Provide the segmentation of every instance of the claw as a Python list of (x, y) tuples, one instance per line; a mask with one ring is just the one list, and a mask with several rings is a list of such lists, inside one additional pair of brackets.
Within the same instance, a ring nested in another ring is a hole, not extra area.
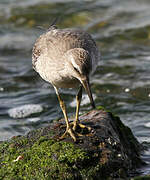
[(79, 123), (77, 123), (73, 122), (73, 129), (75, 132), (78, 128), (79, 127), (81, 129), (88, 129), (88, 131), (91, 131), (91, 127), (89, 127), (83, 124)]
[(76, 138), (74, 133), (73, 132), (71, 128), (66, 128), (66, 130), (64, 134), (60, 137), (59, 138), (60, 140), (64, 139), (67, 133), (71, 136), (74, 141), (75, 142), (76, 142)]
[(67, 134), (69, 134), (72, 138), (74, 141), (75, 143), (77, 140), (76, 136), (79, 137), (84, 136), (84, 135), (88, 136), (89, 132), (91, 132), (91, 127), (89, 127), (85, 125), (80, 123), (72, 122), (71, 124), (70, 122), (69, 129), (67, 126), (65, 133), (60, 137), (59, 138), (60, 140), (64, 139)]

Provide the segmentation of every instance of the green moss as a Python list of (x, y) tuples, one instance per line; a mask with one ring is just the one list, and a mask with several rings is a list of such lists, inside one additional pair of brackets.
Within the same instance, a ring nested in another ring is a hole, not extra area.
[[(82, 163), (89, 159), (88, 158), (87, 153), (81, 149), (76, 147), (71, 143), (65, 142), (57, 142), (51, 139), (47, 139), (47, 138), (43, 136), (36, 142), (30, 147), (26, 146), (25, 148), (26, 137), (23, 141), (23, 139), (19, 140), (15, 143), (12, 141), (8, 143), (5, 143), (1, 144), (0, 149), (1, 153), (0, 158), (1, 161), (0, 166), (0, 179), (4, 179), (2, 178), (9, 179), (44, 179), (42, 178), (47, 179), (50, 177), (52, 177), (56, 179), (63, 178), (63, 177), (68, 179), (73, 177), (72, 176), (72, 172), (74, 171), (78, 171), (81, 167), (77, 167), (78, 162)], [(17, 161), (13, 161), (16, 160), (18, 156), (21, 156), (21, 159)], [(18, 147), (17, 142), (20, 143)]]
[(106, 107), (101, 106), (97, 106), (96, 108), (97, 110), (101, 110), (107, 112), (112, 112), (110, 110), (106, 109), (104, 108)]
[(141, 176), (130, 179), (132, 180), (149, 180), (150, 178), (150, 176), (148, 175), (146, 176)]
[[(26, 142), (26, 137), (24, 140), (20, 138), (16, 138), (16, 143), (13, 138), (13, 140), (9, 142), (1, 144), (0, 149), (1, 153), (0, 158), (0, 179), (58, 179), (74, 179), (75, 176), (82, 179), (87, 178), (93, 177), (93, 173), (99, 172), (100, 167), (99, 165), (93, 166), (94, 163), (90, 164), (93, 160), (91, 155), (84, 150), (78, 147), (71, 143), (67, 142), (58, 142), (52, 139), (48, 139), (47, 137), (43, 136), (36, 141), (32, 145), (28, 146), (28, 143), (22, 145), (22, 142)], [(21, 157), (17, 162), (17, 159), (19, 156)]]
[(6, 151), (4, 150), (8, 148), (9, 144), (7, 141), (6, 142), (0, 143), (0, 153), (4, 153), (2, 152)]
[(106, 112), (106, 113), (110, 113), (113, 117), (117, 117), (117, 115), (113, 113), (112, 112), (111, 110), (107, 109), (103, 106), (97, 106), (96, 109), (99, 110)]

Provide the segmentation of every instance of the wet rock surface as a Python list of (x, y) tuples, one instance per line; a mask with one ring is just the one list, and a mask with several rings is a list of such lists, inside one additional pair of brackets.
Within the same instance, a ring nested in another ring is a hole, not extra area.
[(49, 179), (104, 179), (127, 178), (132, 171), (143, 163), (140, 158), (142, 147), (133, 135), (130, 129), (121, 122), (119, 118), (104, 110), (93, 110), (80, 117), (82, 123), (91, 128), (91, 130), (86, 129), (82, 130), (77, 128), (78, 132), (83, 135), (78, 137), (75, 144), (69, 135), (63, 140), (57, 139), (65, 132), (64, 120), (61, 120), (43, 128), (29, 132), (26, 136), (21, 136), (13, 137), (10, 141), (0, 142), (0, 179), (5, 179), (18, 178), (22, 179), (26, 177), (28, 179), (42, 179), (40, 178)]

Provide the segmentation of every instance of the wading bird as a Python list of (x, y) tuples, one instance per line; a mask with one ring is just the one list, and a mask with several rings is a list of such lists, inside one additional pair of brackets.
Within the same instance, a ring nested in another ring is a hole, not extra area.
[[(52, 84), (56, 92), (66, 123), (66, 130), (64, 134), (59, 138), (63, 139), (68, 132), (75, 142), (77, 133), (76, 131), (78, 127), (85, 128), (85, 126), (79, 122), (79, 112), (80, 104), (82, 96), (82, 88), (83, 86), (89, 97), (92, 107), (95, 108), (95, 104), (93, 99), (89, 82), (89, 75), (95, 71), (100, 55), (97, 47), (95, 42), (90, 35), (86, 32), (81, 30), (71, 29), (57, 29), (56, 26), (51, 26), (48, 31), (43, 34), (37, 39), (33, 48), (32, 55), (32, 62), (34, 70), (39, 73), (40, 76), (46, 81)], [(75, 119), (73, 123), (69, 123), (65, 104), (61, 97), (59, 93), (59, 88), (76, 88), (79, 87), (79, 90), (76, 96), (77, 103)]]

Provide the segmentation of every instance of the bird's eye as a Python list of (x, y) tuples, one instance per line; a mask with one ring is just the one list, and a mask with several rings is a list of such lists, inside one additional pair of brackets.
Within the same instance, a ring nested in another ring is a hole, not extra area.
[(74, 66), (74, 70), (79, 73), (79, 70), (75, 67)]

